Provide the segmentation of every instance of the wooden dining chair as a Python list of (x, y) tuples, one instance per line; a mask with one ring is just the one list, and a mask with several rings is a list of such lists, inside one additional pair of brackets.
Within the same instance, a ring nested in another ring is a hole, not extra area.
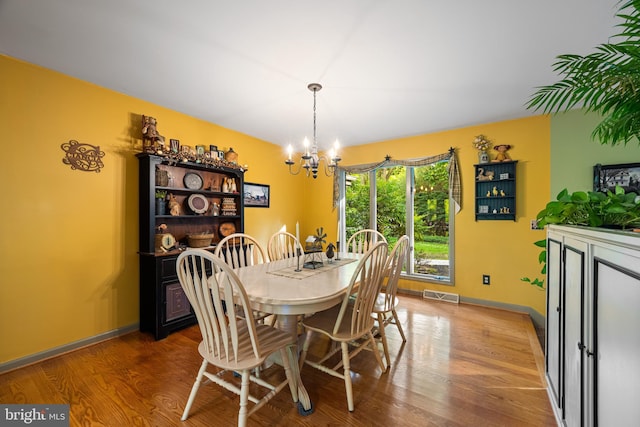
[[(289, 258), (293, 258), (299, 255), (304, 255), (304, 250), (298, 239), (292, 234), (285, 231), (281, 231), (273, 234), (268, 241), (267, 251), (270, 261), (274, 261)], [(297, 253), (299, 249), (300, 254)]]
[(383, 234), (374, 229), (364, 229), (356, 232), (347, 240), (346, 253), (351, 253), (362, 254), (366, 252), (377, 242), (387, 242), (387, 241)]
[(254, 237), (243, 233), (233, 233), (220, 241), (216, 246), (214, 253), (225, 261), (229, 265), (233, 268), (239, 268), (251, 265), (262, 264), (268, 262), (267, 255), (263, 248)]
[[(226, 264), (233, 268), (240, 268), (252, 265), (263, 264), (269, 261), (265, 251), (255, 238), (247, 234), (241, 233), (233, 233), (220, 241), (215, 247), (214, 254), (224, 260)], [(257, 311), (253, 313), (253, 318), (259, 322), (263, 322), (266, 317), (273, 316), (269, 313), (265, 313)], [(272, 326), (275, 322), (275, 315), (271, 322)]]
[[(354, 410), (351, 374), (350, 360), (366, 348), (371, 349), (383, 373), (385, 368), (372, 333), (375, 320), (372, 316), (374, 303), (380, 290), (388, 258), (388, 248), (386, 242), (378, 242), (361, 258), (352, 276), (346, 293), (341, 303), (330, 309), (316, 313), (302, 321), (307, 333), (300, 359), (301, 366), (305, 363), (326, 373), (344, 380), (349, 412)], [(307, 355), (313, 333), (320, 333), (326, 335), (332, 342), (340, 345), (333, 346), (327, 354), (317, 361), (306, 360)], [(337, 365), (329, 366), (330, 359), (341, 349), (342, 355), (341, 361)], [(350, 297), (356, 285), (358, 290), (353, 299)], [(365, 340), (361, 344), (353, 346), (359, 340)], [(343, 371), (339, 372), (341, 366)]]
[(385, 331), (385, 327), (389, 324), (395, 324), (402, 338), (403, 342), (407, 341), (396, 311), (398, 300), (396, 296), (399, 278), (406, 260), (409, 242), (409, 238), (406, 234), (398, 239), (389, 256), (388, 265), (386, 272), (386, 283), (383, 282), (381, 290), (376, 299), (373, 310), (376, 316), (377, 322), (377, 332), (380, 336), (382, 343), (388, 368), (390, 365), (390, 359), (387, 341)]
[[(268, 325), (255, 323), (247, 294), (241, 282), (230, 266), (219, 257), (201, 249), (190, 249), (177, 256), (177, 273), (179, 281), (197, 318), (202, 337), (197, 349), (203, 360), (190, 394), (181, 419), (187, 419), (200, 385), (212, 382), (240, 396), (238, 419), (238, 426), (245, 426), (248, 417), (260, 408), (288, 384), (294, 401), (298, 402), (297, 380), (294, 375), (291, 363), (297, 363), (295, 349), (296, 343), (290, 334)], [(267, 357), (279, 351), (282, 359), (286, 378), (277, 384), (269, 383), (252, 375), (251, 371), (262, 365)], [(269, 391), (260, 399), (254, 396), (258, 389), (252, 383), (264, 387)], [(236, 316), (238, 308), (246, 312), (246, 319)], [(220, 368), (213, 372), (207, 369), (210, 365)], [(248, 410), (248, 401), (255, 404)], [(240, 374), (240, 380), (234, 373)]]

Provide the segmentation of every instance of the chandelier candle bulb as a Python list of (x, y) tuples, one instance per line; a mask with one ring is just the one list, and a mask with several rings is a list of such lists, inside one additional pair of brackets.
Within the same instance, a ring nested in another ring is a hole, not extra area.
[(303, 144), (304, 146), (305, 156), (309, 157), (309, 142), (307, 138), (305, 137)]

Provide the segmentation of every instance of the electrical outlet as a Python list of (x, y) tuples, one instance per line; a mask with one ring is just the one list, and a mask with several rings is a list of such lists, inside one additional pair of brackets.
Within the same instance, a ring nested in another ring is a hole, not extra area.
[(482, 281), (483, 285), (490, 285), (490, 275), (483, 275), (482, 277)]

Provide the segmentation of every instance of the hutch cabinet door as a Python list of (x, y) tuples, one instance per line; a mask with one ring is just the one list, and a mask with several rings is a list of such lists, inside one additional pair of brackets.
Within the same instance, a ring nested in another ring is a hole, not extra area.
[(594, 403), (591, 407), (593, 420), (589, 425), (612, 426), (636, 426), (640, 424), (640, 255), (597, 246), (594, 248), (593, 331), (592, 357), (587, 357), (596, 378), (590, 386)]
[(584, 300), (588, 249), (588, 244), (582, 241), (570, 239), (566, 239), (564, 247), (564, 259), (565, 263), (564, 274), (564, 311), (563, 322), (564, 328), (563, 371), (564, 375), (562, 395), (564, 399), (564, 417), (567, 426), (579, 426), (583, 425), (584, 376), (585, 372), (584, 355), (583, 349), (585, 344), (584, 332), (585, 322), (583, 315), (585, 311), (585, 304)]
[(552, 402), (558, 409), (562, 407), (561, 385), (562, 369), (561, 359), (563, 354), (562, 349), (563, 334), (562, 333), (562, 316), (564, 312), (561, 299), (562, 291), (562, 245), (561, 241), (555, 240), (551, 234), (547, 241), (547, 292), (546, 343), (545, 347), (546, 373), (553, 397)]

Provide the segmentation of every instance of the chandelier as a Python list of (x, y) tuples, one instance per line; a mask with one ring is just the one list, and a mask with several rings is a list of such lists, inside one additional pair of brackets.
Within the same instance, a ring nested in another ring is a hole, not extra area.
[(308, 138), (304, 138), (304, 153), (300, 156), (299, 166), (295, 172), (292, 167), (296, 162), (292, 161), (293, 148), (290, 144), (288, 147), (288, 159), (284, 162), (289, 168), (289, 172), (293, 175), (297, 175), (305, 168), (307, 177), (312, 175), (314, 179), (317, 178), (318, 170), (322, 161), (324, 161), (324, 171), (326, 176), (332, 176), (335, 174), (338, 164), (341, 159), (337, 153), (339, 146), (336, 139), (334, 146), (330, 151), (328, 157), (318, 155), (318, 149), (316, 137), (316, 93), (323, 88), (319, 83), (310, 83), (307, 88), (313, 92), (313, 143), (310, 148)]

